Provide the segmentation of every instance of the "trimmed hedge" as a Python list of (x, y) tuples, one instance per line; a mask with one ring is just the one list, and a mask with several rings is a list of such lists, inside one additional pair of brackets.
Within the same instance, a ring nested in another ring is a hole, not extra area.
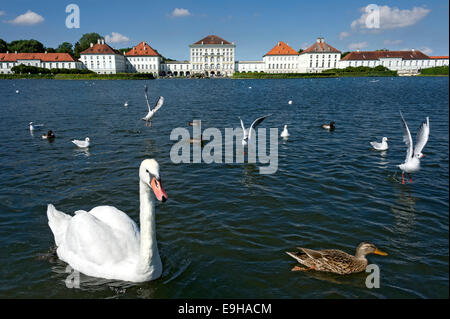
[(28, 66), (21, 64), (20, 65), (12, 67), (11, 70), (12, 71), (16, 74), (88, 74), (95, 73), (91, 71), (86, 69), (74, 69), (58, 68), (54, 68), (50, 69), (32, 66)]
[(421, 75), (449, 75), (449, 66), (440, 66), (436, 67), (423, 69), (421, 71)]

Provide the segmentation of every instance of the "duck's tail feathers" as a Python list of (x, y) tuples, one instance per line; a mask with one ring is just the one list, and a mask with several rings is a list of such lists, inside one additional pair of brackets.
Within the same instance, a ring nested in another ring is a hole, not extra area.
[(56, 210), (53, 204), (48, 204), (47, 213), (49, 227), (50, 227), (54, 235), (56, 245), (59, 246), (63, 240), (65, 234), (69, 223), (72, 217), (62, 212)]
[(301, 263), (303, 263), (299, 258), (295, 252), (286, 252), (286, 254), (287, 254), (296, 260)]

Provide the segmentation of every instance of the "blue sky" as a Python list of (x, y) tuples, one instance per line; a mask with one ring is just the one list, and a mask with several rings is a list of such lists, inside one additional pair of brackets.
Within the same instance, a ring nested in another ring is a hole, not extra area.
[[(316, 1), (286, 0), (265, 2), (260, 0), (194, 1), (86, 1), (82, 0), (62, 1), (32, 1), (11, 1), (0, 3), (0, 37), (8, 42), (18, 39), (37, 39), (48, 47), (56, 47), (63, 41), (74, 43), (85, 33), (96, 32), (104, 36), (109, 35), (109, 44), (115, 48), (130, 47), (142, 41), (146, 41), (166, 57), (177, 59), (188, 59), (189, 52), (188, 45), (210, 34), (215, 34), (237, 45), (236, 60), (258, 60), (280, 40), (286, 42), (295, 49), (304, 48), (312, 44), (318, 36), (323, 36), (326, 42), (342, 51), (359, 49), (364, 50), (372, 50), (386, 48), (393, 50), (418, 49), (429, 55), (448, 55), (449, 41), (449, 2), (445, 0), (424, 1), (404, 0), (378, 2), (350, 0), (341, 1), (329, 0)], [(364, 8), (372, 2), (380, 7), (380, 29), (366, 29), (365, 24)], [(80, 7), (80, 29), (68, 29), (65, 25), (66, 16), (65, 7), (72, 2)]]

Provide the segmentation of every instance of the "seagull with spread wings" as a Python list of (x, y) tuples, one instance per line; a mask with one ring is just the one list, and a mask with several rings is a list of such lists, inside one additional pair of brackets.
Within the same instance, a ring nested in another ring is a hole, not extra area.
[(402, 170), (402, 184), (405, 184), (404, 175), (405, 173), (409, 175), (410, 179), (409, 181), (412, 182), (411, 174), (420, 171), (420, 159), (424, 157), (422, 151), (426, 144), (428, 140), (430, 131), (429, 120), (426, 116), (426, 122), (422, 123), (417, 133), (416, 138), (416, 144), (414, 147), (413, 144), (412, 138), (407, 124), (401, 112), (400, 113), (403, 124), (404, 135), (403, 136), (403, 140), (407, 146), (407, 150), (405, 162), (397, 166)]
[(155, 114), (162, 106), (164, 102), (164, 97), (160, 96), (157, 101), (152, 111), (152, 109), (151, 109), (147, 93), (148, 89), (147, 85), (145, 85), (144, 90), (146, 100), (148, 108), (148, 114), (143, 118), (142, 119), (146, 121), (146, 126), (152, 127), (151, 126), (151, 120), (152, 118)]
[(266, 115), (264, 116), (259, 118), (254, 121), (251, 125), (249, 129), (246, 129), (243, 122), (241, 118), (239, 117), (241, 124), (241, 125), (243, 132), (242, 145), (245, 146), (247, 145), (252, 136), (252, 132), (254, 128), (255, 130), (257, 126), (263, 122), (266, 117), (270, 116), (271, 115)]

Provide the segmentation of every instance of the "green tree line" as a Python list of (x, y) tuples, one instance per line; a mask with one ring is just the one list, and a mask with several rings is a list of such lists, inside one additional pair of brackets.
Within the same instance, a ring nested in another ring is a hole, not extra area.
[[(83, 34), (79, 40), (73, 44), (69, 42), (62, 42), (58, 47), (54, 48), (50, 47), (46, 47), (40, 42), (34, 39), (26, 40), (16, 40), (9, 42), (9, 43), (2, 39), (0, 39), (0, 53), (12, 52), (25, 53), (41, 53), (46, 51), (49, 53), (67, 53), (71, 55), (76, 60), (80, 58), (80, 53), (90, 47), (90, 43), (97, 43), (98, 39), (102, 39), (104, 37), (99, 34), (94, 32), (92, 33), (87, 33)], [(124, 48), (118, 50), (122, 53), (130, 50), (132, 48)]]

